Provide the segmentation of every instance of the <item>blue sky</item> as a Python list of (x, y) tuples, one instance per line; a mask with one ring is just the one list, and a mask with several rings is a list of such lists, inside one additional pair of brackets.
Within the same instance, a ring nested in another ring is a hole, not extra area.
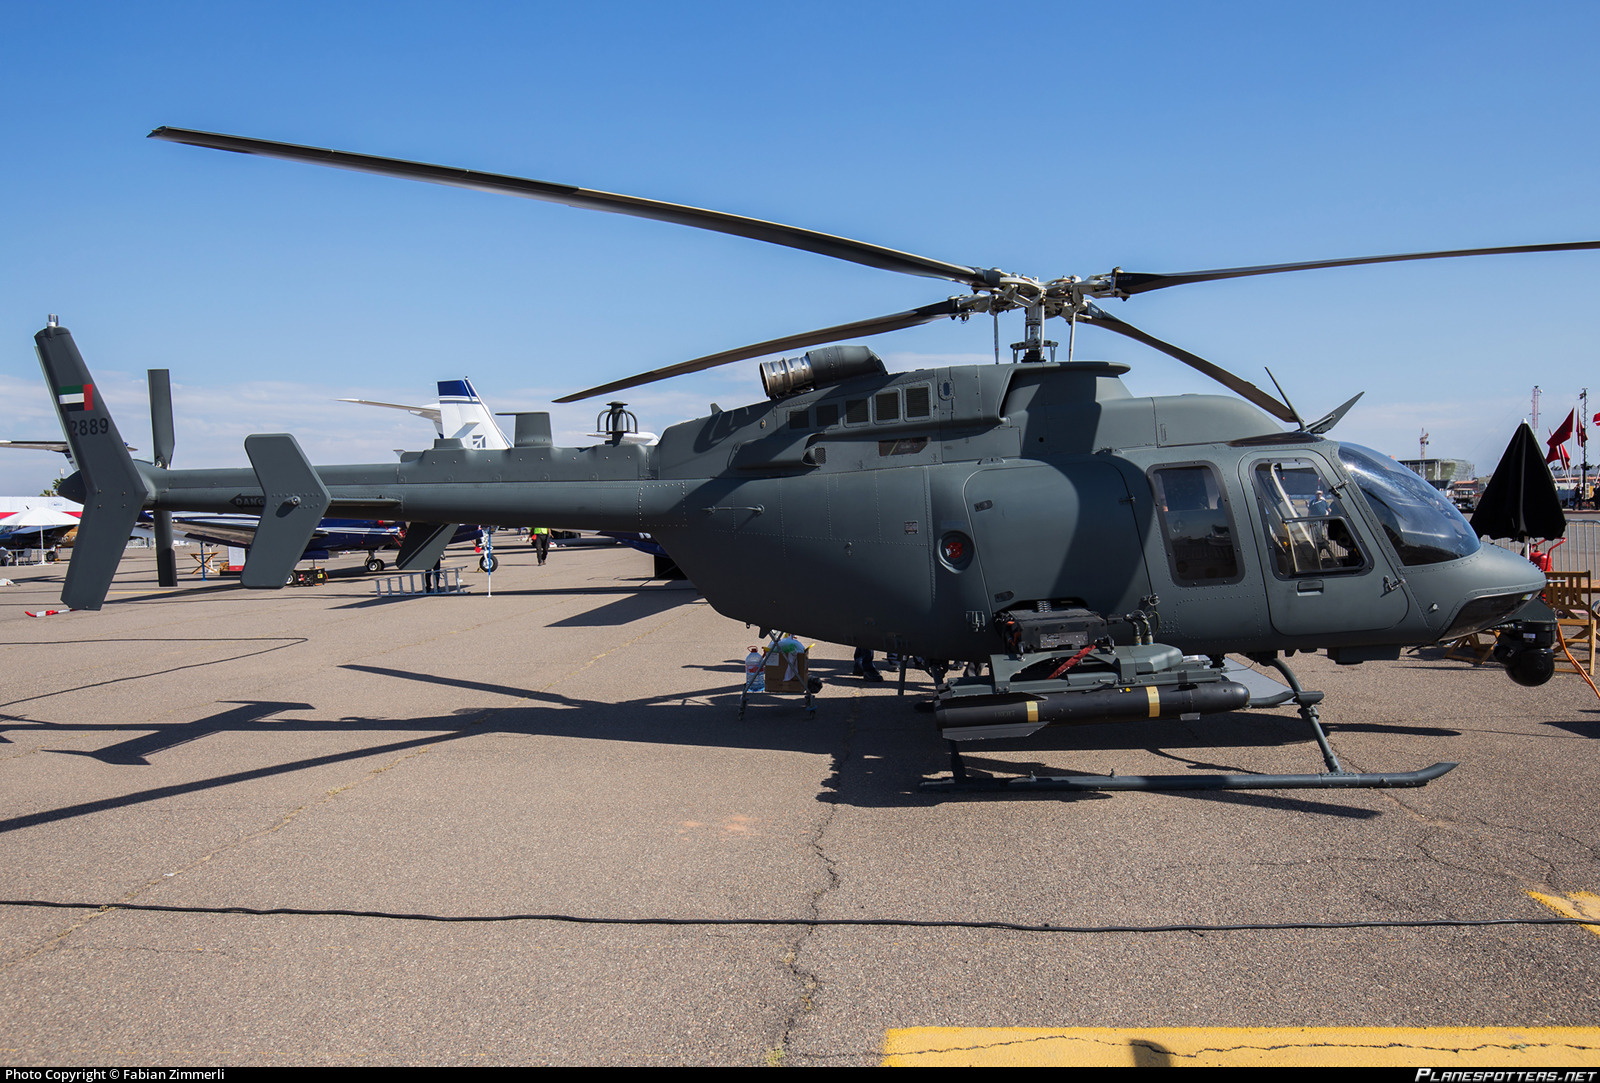
[[(0, 266), (0, 386), (9, 438), (50, 436), (56, 428), (30, 339), (52, 311), (73, 331), (130, 443), (148, 447), (143, 370), (164, 365), (174, 374), (179, 466), (245, 465), (241, 437), (253, 431), (295, 431), (317, 461), (371, 461), (428, 442), (425, 422), (332, 401), (342, 396), (428, 402), (436, 379), (469, 376), (497, 410), (540, 409), (559, 393), (748, 342), (929, 303), (959, 288), (676, 226), (149, 141), (147, 131), (165, 124), (452, 164), (681, 202), (807, 226), (945, 259), (1045, 277), (1110, 270), (1167, 271), (1418, 250), (1600, 238), (1600, 78), (1592, 59), (1600, 5), (1143, 3), (1138, 5), (786, 4), (311, 4), (13, 4), (0, 7), (3, 262)], [(1335, 434), (1409, 457), (1426, 427), (1434, 454), (1471, 458), (1487, 473), (1540, 383), (1547, 432), (1589, 381), (1600, 333), (1600, 252), (1360, 268), (1193, 286), (1114, 303), (1113, 313), (1263, 385), (1268, 364), (1306, 415), (1368, 392)], [(752, 361), (625, 395), (648, 429), (762, 397)], [(991, 326), (939, 324), (868, 340), (895, 368), (989, 357)], [(1135, 394), (1212, 391), (1206, 380), (1133, 343), (1086, 328), (1077, 355), (1130, 361)], [(17, 452), (0, 458), (0, 493), (36, 492), (62, 465), (57, 456)], [(602, 405), (558, 411), (555, 428), (575, 440)]]

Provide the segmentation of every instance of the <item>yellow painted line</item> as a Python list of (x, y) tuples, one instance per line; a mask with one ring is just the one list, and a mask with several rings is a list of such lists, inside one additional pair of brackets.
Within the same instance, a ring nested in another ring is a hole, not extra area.
[(1173, 1066), (1272, 1067), (1357, 1066), (1368, 1067), (1571, 1067), (1600, 1065), (1600, 1027), (1526, 1027), (1399, 1028), (1361, 1027), (1189, 1028), (924, 1028), (893, 1029), (886, 1033), (884, 1066)]
[(1153, 686), (1147, 686), (1146, 688), (1149, 707), (1149, 718), (1157, 718), (1159, 715), (1159, 695), (1157, 689)]
[[(1600, 897), (1590, 892), (1581, 891), (1572, 893), (1563, 898), (1546, 895), (1530, 891), (1530, 897), (1553, 911), (1566, 917), (1577, 919), (1595, 919), (1600, 922)], [(1586, 925), (1583, 928), (1596, 935), (1600, 935), (1600, 925)]]
[(1026, 703), (1026, 712), (1027, 722), (1038, 722), (1038, 701), (1029, 699)]

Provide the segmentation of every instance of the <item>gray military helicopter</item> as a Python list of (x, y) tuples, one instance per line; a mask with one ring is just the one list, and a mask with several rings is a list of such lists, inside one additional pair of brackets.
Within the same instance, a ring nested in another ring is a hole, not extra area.
[[(967, 286), (971, 292), (902, 312), (727, 350), (562, 397), (564, 403), (741, 360), (807, 350), (760, 365), (768, 400), (670, 427), (653, 447), (628, 443), (620, 422), (607, 442), (583, 449), (553, 447), (548, 413), (518, 413), (510, 450), (470, 450), (448, 439), (389, 464), (314, 467), (288, 433), (247, 437), (251, 470), (174, 470), (130, 458), (69, 333), (52, 321), (35, 339), (81, 474), (71, 481), (86, 509), (62, 598), (71, 608), (100, 608), (133, 519), (143, 510), (260, 511), (263, 521), (241, 577), (245, 587), (276, 588), (324, 514), (410, 520), (401, 567), (430, 567), (459, 521), (525, 525), (554, 521), (653, 535), (721, 613), (756, 625), (925, 659), (936, 684), (935, 715), (953, 754), (950, 787), (1075, 789), (1384, 787), (1422, 785), (1456, 765), (1366, 775), (1342, 770), (1318, 722), (1319, 692), (1303, 689), (1283, 658), (1322, 649), (1342, 665), (1398, 657), (1398, 651), (1502, 624), (1543, 589), (1543, 575), (1524, 558), (1481, 543), (1450, 501), (1384, 455), (1324, 436), (1356, 400), (1313, 422), (1253, 384), (1108, 314), (1094, 302), (1188, 283), (1382, 262), (1600, 248), (1585, 242), (1415, 253), (1164, 274), (1122, 272), (1044, 280), (923, 257), (841, 237), (708, 210), (520, 178), (210, 133), (160, 127), (152, 138), (514, 195), (689, 225)], [(1311, 728), (1328, 768), (1321, 774), (968, 778), (957, 742), (1027, 735), (1047, 725), (1183, 718), (1292, 701)], [(1009, 365), (952, 366), (891, 374), (869, 347), (832, 344), (938, 320), (1023, 310), (1026, 328)], [(1208, 374), (1238, 395), (1135, 398), (1120, 381), (1125, 364), (1071, 360), (1078, 323), (1130, 337)], [(1224, 655), (1242, 654), (1281, 671), (1289, 690), (1263, 701), (1224, 673)], [(1550, 660), (1548, 648), (1506, 642), (1512, 676), (1536, 684)], [(1068, 320), (1068, 360), (1058, 361), (1043, 321)], [(945, 679), (960, 661), (978, 674)]]

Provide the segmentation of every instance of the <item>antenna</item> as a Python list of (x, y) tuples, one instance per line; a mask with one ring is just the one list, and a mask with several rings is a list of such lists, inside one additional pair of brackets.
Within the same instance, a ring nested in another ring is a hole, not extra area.
[(1293, 406), (1282, 387), (1271, 372), (1269, 367), (1265, 370), (1273, 383), (1284, 403), (1299, 426), (1301, 431), (1308, 431), (1306, 423)]
[(608, 408), (600, 413), (596, 421), (597, 434), (609, 436), (608, 442), (614, 446), (621, 444), (625, 436), (638, 433), (638, 424), (635, 415), (626, 409), (627, 403), (619, 401), (608, 402)]

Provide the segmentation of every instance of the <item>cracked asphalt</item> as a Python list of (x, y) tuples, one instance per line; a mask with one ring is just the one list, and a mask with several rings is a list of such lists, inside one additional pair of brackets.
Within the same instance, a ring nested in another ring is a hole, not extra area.
[[(491, 598), (474, 570), (470, 595), (377, 602), (364, 576), (262, 594), (212, 582), (158, 592), (149, 555), (130, 552), (105, 610), (33, 619), (23, 613), (58, 604), (61, 568), (9, 569), (0, 598), (0, 1058), (6, 1064), (878, 1064), (944, 1028), (992, 1028), (994, 1044), (1017, 1044), (1017, 1028), (1408, 1027), (1459, 1043), (1445, 1027), (1587, 1027), (1600, 1017), (1600, 934), (1576, 925), (1427, 926), (1428, 921), (1600, 916), (1595, 774), (1600, 701), (1574, 676), (1532, 690), (1430, 651), (1344, 669), (1319, 656), (1292, 659), (1305, 685), (1328, 692), (1323, 718), (1347, 770), (1408, 770), (1451, 759), (1462, 766), (1421, 790), (932, 796), (916, 786), (947, 771), (944, 748), (914, 698), (850, 679), (850, 649), (820, 643), (812, 670), (829, 681), (812, 720), (795, 698), (766, 697), (737, 719), (743, 655), (756, 633), (717, 614), (686, 585), (647, 582), (648, 558), (625, 550), (557, 550), (547, 567), (505, 545)], [(968, 769), (995, 772), (1316, 772), (1321, 758), (1290, 709), (1187, 723), (1083, 727), (972, 748)], [(1389, 922), (1373, 928), (1085, 932), (974, 928), (981, 921), (1064, 927)]]

